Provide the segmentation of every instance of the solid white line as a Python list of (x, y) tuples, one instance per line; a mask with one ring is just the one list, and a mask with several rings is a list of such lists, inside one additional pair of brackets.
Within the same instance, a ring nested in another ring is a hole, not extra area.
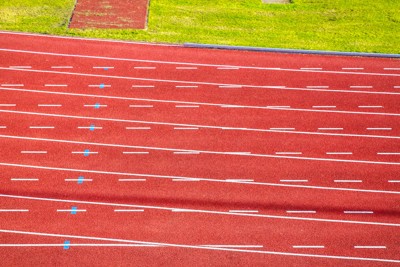
[(367, 128), (367, 130), (378, 130), (389, 131), (393, 129), (391, 128)]
[(267, 108), (272, 108), (270, 109), (279, 108), (291, 108), (291, 106), (267, 106)]
[(60, 104), (38, 104), (38, 107), (62, 107), (62, 105)]
[(129, 105), (130, 108), (153, 108), (153, 105)]
[(46, 154), (49, 152), (45, 151), (21, 151), (21, 154)]
[(229, 212), (238, 213), (257, 213), (260, 211), (256, 210), (229, 210)]
[(217, 87), (222, 88), (233, 88), (231, 89), (239, 88), (237, 89), (244, 87), (240, 85), (220, 85)]
[(335, 259), (348, 260), (369, 261), (398, 263), (400, 263), (400, 260), (391, 259), (371, 258), (353, 257), (343, 256), (339, 256), (312, 254), (291, 253), (285, 252), (257, 250), (241, 249), (216, 247), (204, 246), (189, 245), (181, 244), (165, 243), (153, 242), (148, 242), (133, 240), (110, 238), (100, 237), (57, 234), (38, 232), (12, 230), (4, 229), (0, 229), (0, 232), (5, 233), (42, 236), (54, 237), (69, 238), (80, 239), (95, 240), (115, 242), (128, 243), (163, 246), (184, 248), (199, 249), (236, 252), (245, 253), (261, 254), (278, 255), (284, 256), (307, 257)]
[(322, 68), (318, 68), (317, 67), (313, 68), (299, 68), (302, 70), (322, 70)]
[(124, 151), (121, 153), (126, 154), (149, 154), (149, 152), (134, 152)]
[(317, 246), (313, 245), (309, 246), (305, 245), (294, 245), (293, 248), (303, 248), (318, 249), (322, 249), (326, 247), (324, 246)]
[(308, 182), (308, 180), (307, 180), (280, 180), (280, 182), (289, 182), (298, 183), (301, 182), (299, 183)]
[[(68, 57), (89, 58), (94, 59), (103, 59), (119, 61), (137, 62), (154, 63), (160, 64), (179, 65), (199, 66), (227, 68), (228, 69), (251, 69), (262, 70), (279, 71), (298, 72), (321, 73), (335, 74), (358, 75), (385, 76), (400, 76), (396, 74), (382, 73), (373, 73), (357, 72), (335, 71), (313, 70), (290, 69), (286, 68), (257, 67), (251, 66), (236, 66), (228, 65), (208, 64), (185, 62), (162, 61), (160, 60), (148, 60), (125, 58), (120, 58), (99, 56), (95, 56), (74, 54), (55, 53), (38, 51), (21, 50), (13, 49), (9, 49), (1, 48), (0, 51), (3, 51), (17, 53), (23, 53), (45, 55), (57, 56)], [(89, 40), (88, 38), (84, 40)]]
[(66, 87), (69, 85), (63, 84), (46, 84), (43, 86), (48, 87)]
[(9, 66), (9, 68), (18, 69), (30, 69), (33, 67), (29, 66)]
[(29, 212), (29, 210), (27, 209), (0, 209), (0, 212)]
[(149, 130), (152, 128), (150, 127), (124, 127), (128, 130)]
[(39, 179), (37, 178), (12, 178), (9, 180), (14, 181), (39, 181)]
[(286, 213), (304, 213), (315, 214), (316, 212), (317, 211), (309, 210), (297, 210), (299, 211), (293, 210), (287, 210)]
[(142, 209), (114, 209), (114, 212), (144, 212), (144, 210)]
[(380, 190), (364, 189), (350, 188), (330, 187), (316, 186), (275, 183), (256, 182), (252, 181), (249, 182), (244, 179), (235, 179), (235, 182), (231, 179), (227, 179), (225, 180), (209, 178), (197, 177), (186, 177), (182, 176), (162, 175), (153, 174), (133, 173), (116, 172), (108, 171), (95, 170), (66, 168), (31, 165), (0, 162), (0, 166), (17, 167), (35, 169), (44, 170), (63, 171), (67, 171), (81, 173), (89, 173), (109, 175), (144, 177), (159, 179), (198, 179), (202, 181), (208, 182), (227, 183), (237, 183), (251, 185), (258, 185), (262, 186), (281, 187), (298, 188), (311, 189), (328, 190), (337, 191), (344, 191), (364, 193), (374, 193), (391, 194), (400, 195), (400, 191), (390, 191)]
[(202, 180), (199, 179), (172, 179), (172, 181), (177, 182), (192, 182), (197, 181), (195, 182), (200, 181)]
[(53, 129), (56, 127), (54, 126), (29, 126), (30, 129)]
[(394, 86), (395, 89), (399, 89), (400, 87), (400, 86)]
[(66, 244), (62, 243), (58, 244), (48, 244), (41, 243), (37, 244), (0, 244), (0, 247), (66, 247), (64, 246), (73, 247), (162, 247), (160, 246), (155, 245), (137, 244), (108, 244), (102, 243), (98, 244), (92, 243), (85, 244), (81, 243), (76, 244), (72, 243)]
[(351, 155), (354, 153), (350, 152), (326, 152), (327, 155)]
[(225, 179), (225, 181), (230, 182), (236, 182), (240, 183), (245, 182), (254, 182), (254, 179)]
[(293, 131), (297, 129), (293, 128), (269, 128), (269, 130), (276, 131)]
[(15, 87), (22, 87), (25, 85), (23, 84), (1, 84), (1, 86), (8, 87), (6, 86)]
[(354, 246), (355, 249), (385, 249), (388, 247), (384, 246)]
[(400, 155), (400, 152), (379, 152), (376, 154), (381, 155)]
[(339, 183), (362, 183), (362, 180), (334, 180), (334, 182)]
[(375, 212), (371, 211), (344, 211), (345, 214), (372, 214)]
[(145, 179), (118, 179), (118, 181), (123, 182), (144, 182), (147, 180)]
[(306, 88), (318, 88), (323, 89), (323, 88), (327, 89), (330, 87), (328, 86), (306, 86)]

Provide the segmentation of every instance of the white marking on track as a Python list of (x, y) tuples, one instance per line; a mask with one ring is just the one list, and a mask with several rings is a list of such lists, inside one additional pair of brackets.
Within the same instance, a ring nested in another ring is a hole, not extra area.
[(29, 210), (27, 209), (0, 209), (0, 212), (29, 212)]
[(382, 106), (376, 105), (378, 106), (358, 106), (358, 108), (383, 108), (383, 106)]
[(229, 212), (234, 213), (257, 213), (260, 211), (256, 210), (229, 210)]
[(239, 89), (243, 87), (244, 86), (238, 85), (220, 85), (217, 87), (222, 88), (229, 88), (233, 89), (238, 88)]
[(101, 104), (85, 104), (82, 106), (87, 107), (106, 107), (109, 105)]
[(384, 70), (390, 70), (399, 71), (400, 69), (400, 68), (384, 68)]
[(364, 89), (370, 88), (368, 89), (373, 88), (373, 86), (359, 85), (352, 85), (354, 86), (350, 86), (350, 88), (366, 88)]
[(30, 129), (55, 129), (55, 126), (29, 126)]
[(100, 130), (104, 128), (103, 127), (97, 126), (78, 126), (77, 129), (96, 129)]
[(93, 69), (114, 69), (114, 67), (112, 66), (93, 66)]
[(8, 127), (6, 126), (0, 126), (0, 129), (6, 129)]
[(297, 183), (306, 183), (310, 180), (280, 180), (280, 182)]
[(317, 213), (316, 211), (312, 210), (287, 210), (286, 213), (302, 213), (309, 214), (313, 214)]
[(90, 84), (92, 85), (88, 85), (88, 87), (96, 87), (94, 88), (103, 87), (109, 87), (107, 88), (111, 87), (111, 85), (103, 84)]
[(283, 108), (291, 108), (291, 106), (267, 106), (267, 108), (272, 108), (270, 109), (278, 108), (276, 109)]
[(48, 87), (68, 87), (68, 85), (66, 84), (46, 84), (43, 86)]
[(1, 84), (1, 86), (8, 87), (8, 86), (13, 87), (22, 87), (25, 85), (23, 84)]
[(318, 130), (319, 130), (326, 131), (324, 130), (329, 131), (340, 131), (344, 129), (342, 128), (318, 128)]
[(33, 67), (29, 66), (9, 66), (9, 68), (14, 69), (30, 69)]
[(388, 180), (389, 183), (400, 183), (400, 180)]
[(269, 128), (270, 130), (283, 131), (293, 131), (297, 129), (293, 128)]
[(149, 70), (153, 70), (157, 68), (155, 67), (151, 67), (137, 66), (139, 67), (134, 67), (134, 69), (140, 69)]
[(208, 247), (213, 248), (211, 247), (218, 248), (263, 248), (263, 246), (261, 245), (200, 245), (204, 247)]
[(37, 178), (12, 178), (9, 180), (14, 181), (39, 181), (39, 179)]
[(393, 129), (391, 128), (367, 128), (367, 130), (383, 131), (389, 131)]
[(60, 104), (38, 104), (38, 107), (62, 107), (62, 105)]
[(45, 151), (21, 151), (21, 154), (46, 154), (49, 152)]
[(202, 180), (199, 179), (194, 179), (196, 178), (192, 179), (183, 178), (181, 179), (172, 179), (172, 181), (177, 182), (197, 182)]
[(0, 103), (0, 107), (16, 107), (16, 104), (4, 104)]
[(377, 155), (400, 155), (400, 152), (377, 152)]
[(254, 179), (225, 179), (226, 182), (231, 182), (236, 183), (234, 182), (239, 183), (254, 182)]
[(322, 249), (326, 247), (322, 245), (294, 245), (291, 247), (301, 249)]
[(360, 67), (343, 67), (342, 70), (364, 70), (364, 68)]
[(360, 180), (334, 180), (335, 183), (361, 183), (364, 181)]
[(87, 182), (91, 182), (94, 180), (92, 179), (87, 178), (85, 179), (86, 178), (82, 179), (68, 178), (65, 178), (67, 179), (63, 179), (67, 182), (80, 182), (78, 181)]
[(99, 154), (99, 152), (89, 151), (73, 151), (70, 153), (75, 154)]
[(312, 106), (312, 108), (328, 108), (329, 109), (336, 108), (336, 106)]
[(354, 153), (350, 152), (326, 152), (327, 155), (351, 155)]
[(88, 210), (84, 209), (58, 209), (55, 211), (60, 212), (85, 212)]
[(276, 155), (302, 155), (302, 152), (275, 152)]
[(344, 211), (345, 214), (372, 214), (375, 212), (371, 211)]
[(320, 85), (322, 86), (306, 86), (306, 88), (311, 88), (312, 89), (314, 88), (319, 89), (317, 88), (322, 89), (327, 89), (330, 87), (328, 86), (324, 86)]
[(384, 246), (354, 246), (355, 249), (385, 249), (388, 247)]

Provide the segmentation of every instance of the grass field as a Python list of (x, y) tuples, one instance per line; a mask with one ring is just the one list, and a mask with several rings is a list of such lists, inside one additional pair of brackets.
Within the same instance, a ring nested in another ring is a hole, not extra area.
[(400, 53), (400, 0), (294, 0), (292, 4), (281, 5), (273, 4), (262, 4), (260, 0), (151, 0), (148, 30), (68, 30), (68, 23), (74, 4), (74, 0), (0, 0), (0, 29), (54, 34), (134, 40), (175, 43), (192, 42), (202, 43), (284, 48), (315, 49), (342, 51), (348, 51)]

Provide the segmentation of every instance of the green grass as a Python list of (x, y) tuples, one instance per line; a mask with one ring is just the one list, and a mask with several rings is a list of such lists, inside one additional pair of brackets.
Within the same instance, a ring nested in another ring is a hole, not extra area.
[(394, 53), (400, 53), (400, 0), (294, 0), (292, 4), (281, 5), (273, 4), (262, 4), (260, 0), (151, 0), (149, 23), (147, 30), (84, 30), (68, 29), (67, 25), (75, 0), (2, 0), (0, 4), (0, 29), (55, 34), (120, 39), (175, 43), (189, 42), (266, 47), (333, 50), (338, 51), (352, 51)]

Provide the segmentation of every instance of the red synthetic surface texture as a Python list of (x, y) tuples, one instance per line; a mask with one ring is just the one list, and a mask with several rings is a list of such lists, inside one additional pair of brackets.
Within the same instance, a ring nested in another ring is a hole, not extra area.
[(148, 0), (101, 0), (97, 1), (87, 0), (78, 0), (69, 26), (71, 28), (99, 28), (122, 29), (145, 29), (147, 24)]
[[(0, 254), (4, 265), (15, 266), (41, 265), (152, 266), (387, 266), (399, 264), (400, 190), (400, 110), (399, 106), (400, 88), (399, 61), (388, 59), (297, 55), (185, 48), (176, 46), (65, 38), (0, 32)], [(65, 250), (64, 241), (71, 242)]]

